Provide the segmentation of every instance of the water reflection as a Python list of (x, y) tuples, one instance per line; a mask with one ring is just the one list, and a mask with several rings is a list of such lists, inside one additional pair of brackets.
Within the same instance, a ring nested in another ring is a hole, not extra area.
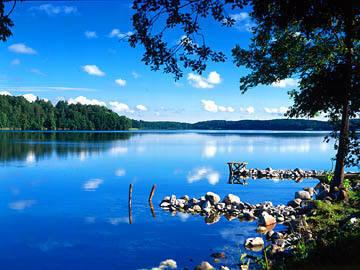
[(121, 177), (126, 175), (126, 170), (121, 168), (120, 168), (116, 170), (115, 173), (116, 176)]
[(215, 185), (219, 182), (220, 176), (219, 172), (216, 171), (209, 167), (199, 167), (201, 168), (197, 168), (189, 172), (187, 177), (188, 183), (192, 183), (197, 182), (201, 180), (206, 179), (210, 185)]
[(14, 210), (21, 211), (25, 209), (29, 208), (35, 204), (37, 202), (34, 200), (18, 200), (20, 201), (15, 201), (10, 203), (9, 206), (10, 209)]
[(103, 180), (101, 179), (92, 179), (88, 180), (88, 181), (84, 183), (83, 188), (86, 191), (95, 191), (103, 182)]

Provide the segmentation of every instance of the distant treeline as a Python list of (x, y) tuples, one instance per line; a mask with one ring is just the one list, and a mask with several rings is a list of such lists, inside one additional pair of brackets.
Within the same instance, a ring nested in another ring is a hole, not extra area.
[(124, 116), (120, 116), (116, 113), (102, 106), (74, 104), (69, 104), (64, 101), (59, 101), (54, 107), (51, 102), (39, 99), (33, 102), (29, 102), (23, 96), (10, 96), (0, 95), (0, 129), (7, 129), (34, 130), (128, 130), (131, 126), (131, 119)]
[[(323, 121), (295, 119), (257, 120), (246, 120), (234, 121), (216, 120), (199, 122), (191, 124), (189, 123), (164, 121), (154, 122), (132, 120), (124, 116), (120, 116), (106, 107), (94, 105), (68, 104), (66, 101), (59, 101), (54, 107), (51, 102), (39, 99), (33, 102), (29, 102), (23, 96), (10, 96), (0, 95), (0, 129), (39, 130), (127, 130), (132, 128), (144, 130), (184, 130), (188, 129), (199, 130), (300, 130), (312, 130), (316, 131), (329, 130), (333, 128), (331, 123)], [(360, 119), (352, 119), (350, 125), (352, 129), (360, 130)]]
[[(299, 131), (303, 130), (314, 131), (325, 131), (334, 129), (332, 123), (324, 121), (297, 119), (277, 119), (273, 120), (245, 120), (233, 121), (217, 120), (198, 122), (193, 124), (177, 122), (154, 122), (140, 121), (132, 120), (132, 127), (140, 129), (147, 129), (172, 130), (177, 129), (184, 130), (188, 129), (199, 130), (290, 130)], [(360, 119), (353, 119), (350, 125), (352, 129), (360, 130)]]

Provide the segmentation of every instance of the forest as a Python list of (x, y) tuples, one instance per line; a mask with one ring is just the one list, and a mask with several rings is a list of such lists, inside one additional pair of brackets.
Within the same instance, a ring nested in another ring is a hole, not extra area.
[(59, 101), (55, 106), (49, 101), (38, 99), (31, 103), (21, 96), (10, 96), (0, 95), (0, 129), (36, 130), (128, 130), (131, 126), (131, 120), (125, 116), (121, 116), (105, 107), (93, 105), (69, 104), (65, 101)]

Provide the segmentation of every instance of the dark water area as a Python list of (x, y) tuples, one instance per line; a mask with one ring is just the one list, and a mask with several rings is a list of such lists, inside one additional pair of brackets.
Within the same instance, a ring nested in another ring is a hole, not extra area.
[[(283, 204), (293, 198), (295, 191), (317, 183), (316, 179), (305, 179), (298, 183), (291, 180), (249, 180), (247, 185), (228, 184), (227, 161), (247, 161), (250, 167), (295, 168), (328, 170), (332, 168), (331, 158), (335, 155), (332, 145), (323, 142), (324, 133), (272, 132), (155, 132), (0, 132), (0, 261), (1, 269), (68, 269), (150, 269), (158, 266), (161, 261), (171, 258), (178, 262), (179, 269), (190, 268), (203, 260), (211, 261), (210, 254), (216, 251), (225, 251), (227, 258), (222, 262), (230, 264), (237, 263), (245, 238), (257, 236), (255, 222), (228, 221), (223, 217), (215, 224), (206, 224), (203, 217), (178, 213), (174, 216), (162, 210), (157, 206), (164, 196), (172, 194), (199, 197), (210, 190), (222, 196), (231, 193), (238, 195), (242, 201), (253, 203), (271, 201), (275, 204)], [(130, 182), (134, 186), (132, 214), (133, 223), (129, 225), (128, 190)], [(156, 182), (157, 187), (153, 201), (155, 218), (148, 204), (149, 191)]]

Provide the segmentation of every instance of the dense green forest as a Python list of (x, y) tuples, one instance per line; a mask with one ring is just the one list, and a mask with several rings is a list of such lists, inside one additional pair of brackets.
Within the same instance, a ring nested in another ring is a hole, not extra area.
[[(21, 96), (10, 96), (0, 95), (0, 129), (41, 130), (127, 130), (131, 128), (146, 130), (183, 130), (187, 129), (202, 130), (313, 130), (317, 131), (326, 130), (332, 130), (332, 124), (324, 121), (295, 119), (255, 120), (228, 121), (222, 120), (204, 121), (191, 124), (189, 123), (164, 121), (152, 122), (137, 120), (132, 120), (124, 116), (120, 116), (106, 107), (94, 105), (68, 104), (66, 101), (59, 101), (54, 107), (51, 102), (38, 99), (34, 102), (30, 102)], [(360, 130), (360, 119), (353, 119), (351, 122), (351, 128)]]
[(110, 110), (105, 107), (92, 105), (70, 104), (64, 101), (59, 101), (54, 107), (51, 102), (38, 99), (31, 103), (21, 96), (16, 97), (10, 96), (0, 95), (0, 129), (7, 129), (36, 130), (126, 130), (131, 128), (131, 120), (125, 116), (121, 116)]

